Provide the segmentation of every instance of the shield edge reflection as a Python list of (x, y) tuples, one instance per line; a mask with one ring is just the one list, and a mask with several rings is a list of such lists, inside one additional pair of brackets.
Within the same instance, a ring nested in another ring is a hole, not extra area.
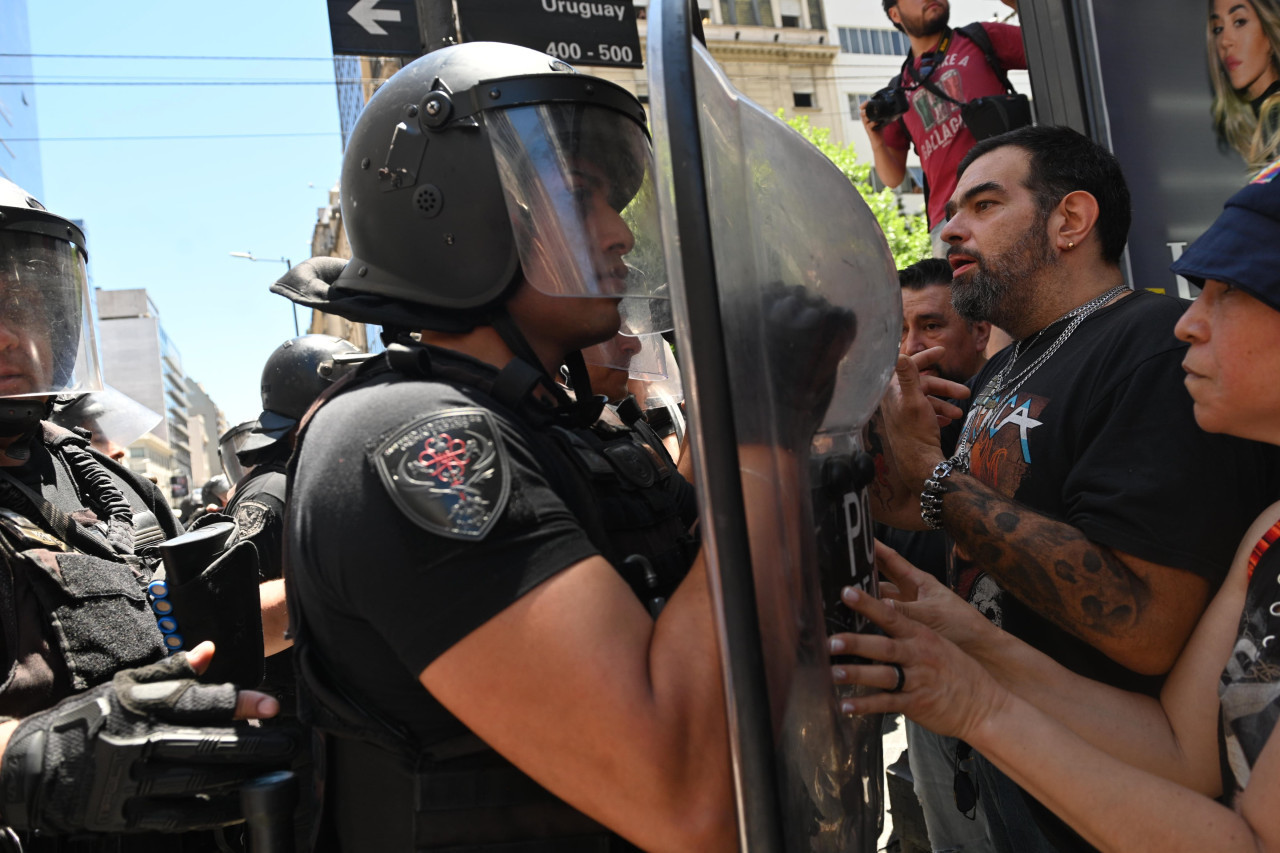
[(675, 234), (665, 227), (662, 235), (671, 279), (677, 341), (680, 352), (688, 354), (697, 368), (686, 373), (685, 390), (693, 421), (699, 425), (692, 433), (697, 490), (713, 528), (703, 542), (708, 551), (713, 595), (718, 599), (717, 613), (741, 848), (752, 853), (783, 853), (775, 747), (741, 481), (712, 243), (693, 68), (691, 20), (697, 7), (688, 0), (664, 0), (649, 7), (649, 80), (654, 126), (667, 129), (654, 139), (658, 195), (666, 194), (675, 213)]

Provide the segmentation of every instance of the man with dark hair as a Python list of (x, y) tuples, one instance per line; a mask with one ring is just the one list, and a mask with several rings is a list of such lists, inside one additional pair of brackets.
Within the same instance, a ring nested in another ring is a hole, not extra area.
[[(956, 165), (976, 141), (961, 115), (961, 106), (975, 99), (1008, 91), (1006, 70), (1027, 68), (1019, 26), (997, 23), (981, 23), (955, 30), (949, 28), (949, 0), (883, 0), (884, 9), (892, 24), (910, 38), (911, 48), (900, 75), (889, 85), (905, 95), (906, 113), (883, 124), (868, 118), (866, 103), (862, 107), (863, 123), (870, 140), (877, 174), (886, 185), (896, 188), (905, 177), (908, 148), (914, 143), (924, 172), (930, 229), (937, 230), (944, 220), (944, 207), (956, 183)], [(1016, 11), (1016, 0), (1002, 0)]]
[(1126, 244), (1132, 217), (1130, 194), (1120, 165), (1111, 152), (1064, 128), (1024, 128), (1009, 134), (977, 142), (958, 165), (957, 180), (979, 157), (1008, 146), (1019, 147), (1030, 158), (1025, 186), (1035, 197), (1038, 215), (1046, 220), (1066, 195), (1078, 190), (1089, 193), (1097, 200), (1098, 214), (1095, 228), (1099, 238), (1102, 259), (1112, 265), (1118, 264)]
[(929, 258), (899, 270), (903, 304), (903, 326), (900, 352), (911, 355), (936, 346), (944, 347), (945, 352), (940, 360), (926, 370), (951, 381), (966, 382), (986, 363), (985, 352), (992, 324), (984, 320), (967, 320), (958, 316), (951, 304), (951, 266), (945, 259)]
[[(942, 235), (949, 247), (954, 305), (961, 316), (1006, 327), (1016, 342), (979, 372), (956, 450), (948, 459), (929, 403), (919, 389), (918, 365), (932, 357), (899, 358), (896, 381), (885, 399), (877, 440), (886, 451), (877, 488), (878, 517), (898, 527), (945, 529), (954, 541), (953, 586), (997, 624), (1079, 673), (1129, 690), (1156, 692), (1225, 571), (1246, 524), (1269, 501), (1277, 459), (1266, 446), (1198, 431), (1182, 382), (1183, 345), (1172, 334), (1184, 302), (1126, 285), (1118, 263), (1129, 221), (1127, 189), (1117, 160), (1094, 142), (1067, 128), (1027, 127), (978, 145), (962, 164)], [(1089, 848), (1031, 799), (1035, 824), (1020, 818), (1021, 797), (1003, 799), (999, 779), (988, 780), (1012, 850)]]

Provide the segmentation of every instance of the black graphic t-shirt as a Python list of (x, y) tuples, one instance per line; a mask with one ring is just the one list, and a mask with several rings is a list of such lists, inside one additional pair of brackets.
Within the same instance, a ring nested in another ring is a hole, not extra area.
[[(1249, 522), (1274, 499), (1273, 488), (1280, 465), (1280, 450), (1269, 445), (1205, 433), (1196, 426), (1180, 363), (1186, 346), (1175, 339), (1172, 329), (1187, 303), (1171, 297), (1140, 290), (1093, 314), (1019, 389), (987, 401), (990, 383), (1011, 354), (1011, 347), (995, 357), (974, 380), (971, 410), (979, 419), (972, 429), (971, 473), (1000, 493), (1037, 512), (1080, 529), (1091, 541), (1156, 564), (1181, 569), (1220, 584)], [(1130, 690), (1155, 692), (1163, 679), (1135, 674), (1033, 612), (984, 574), (980, 556), (957, 553), (952, 577), (957, 590), (1007, 630), (1080, 674)], [(1011, 375), (1015, 377), (1050, 347), (1066, 324), (1054, 325), (1020, 357)], [(1067, 581), (1073, 568), (1062, 564), (1054, 569)]]
[(1273, 547), (1280, 538), (1279, 520), (1256, 543), (1248, 562), (1249, 582), (1237, 640), (1219, 684), (1226, 759), (1233, 779), (1224, 786), (1229, 798), (1238, 795), (1248, 783), (1252, 768), (1269, 739), (1280, 716), (1280, 629), (1280, 547)]

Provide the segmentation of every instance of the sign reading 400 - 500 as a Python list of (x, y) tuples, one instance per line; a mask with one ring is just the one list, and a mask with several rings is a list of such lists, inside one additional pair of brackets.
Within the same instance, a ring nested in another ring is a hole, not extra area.
[(625, 67), (642, 67), (642, 60), (634, 9), (631, 0), (596, 2), (589, 0), (457, 0), (460, 31), (464, 41), (498, 41), (521, 45), (543, 51), (571, 63), (585, 65)]
[(542, 48), (544, 52), (568, 62), (590, 65), (640, 66), (635, 50), (629, 45), (600, 44), (584, 47), (577, 42), (561, 41), (551, 41)]

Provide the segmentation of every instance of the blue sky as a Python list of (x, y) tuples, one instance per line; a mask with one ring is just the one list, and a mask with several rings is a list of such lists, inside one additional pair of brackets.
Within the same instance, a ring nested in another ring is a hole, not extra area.
[[(296, 262), (307, 258), (315, 215), (339, 176), (341, 149), (326, 5), (322, 0), (219, 0), (215, 3), (78, 0), (27, 0), (40, 132), (45, 204), (58, 214), (85, 221), (93, 285), (106, 289), (146, 287), (159, 310), (164, 327), (181, 352), (185, 371), (204, 386), (232, 424), (255, 417), (260, 409), (258, 383), (262, 365), (273, 349), (294, 334), (289, 304), (266, 289), (286, 269), (282, 263), (252, 262), (228, 256), (232, 250)], [(112, 60), (54, 58), (53, 54), (176, 55), (187, 57), (305, 57), (314, 61)], [(125, 81), (183, 80), (187, 85), (118, 85)], [(200, 81), (238, 80), (242, 85), (194, 85)], [(291, 85), (258, 85), (275, 79), (297, 81)]]

